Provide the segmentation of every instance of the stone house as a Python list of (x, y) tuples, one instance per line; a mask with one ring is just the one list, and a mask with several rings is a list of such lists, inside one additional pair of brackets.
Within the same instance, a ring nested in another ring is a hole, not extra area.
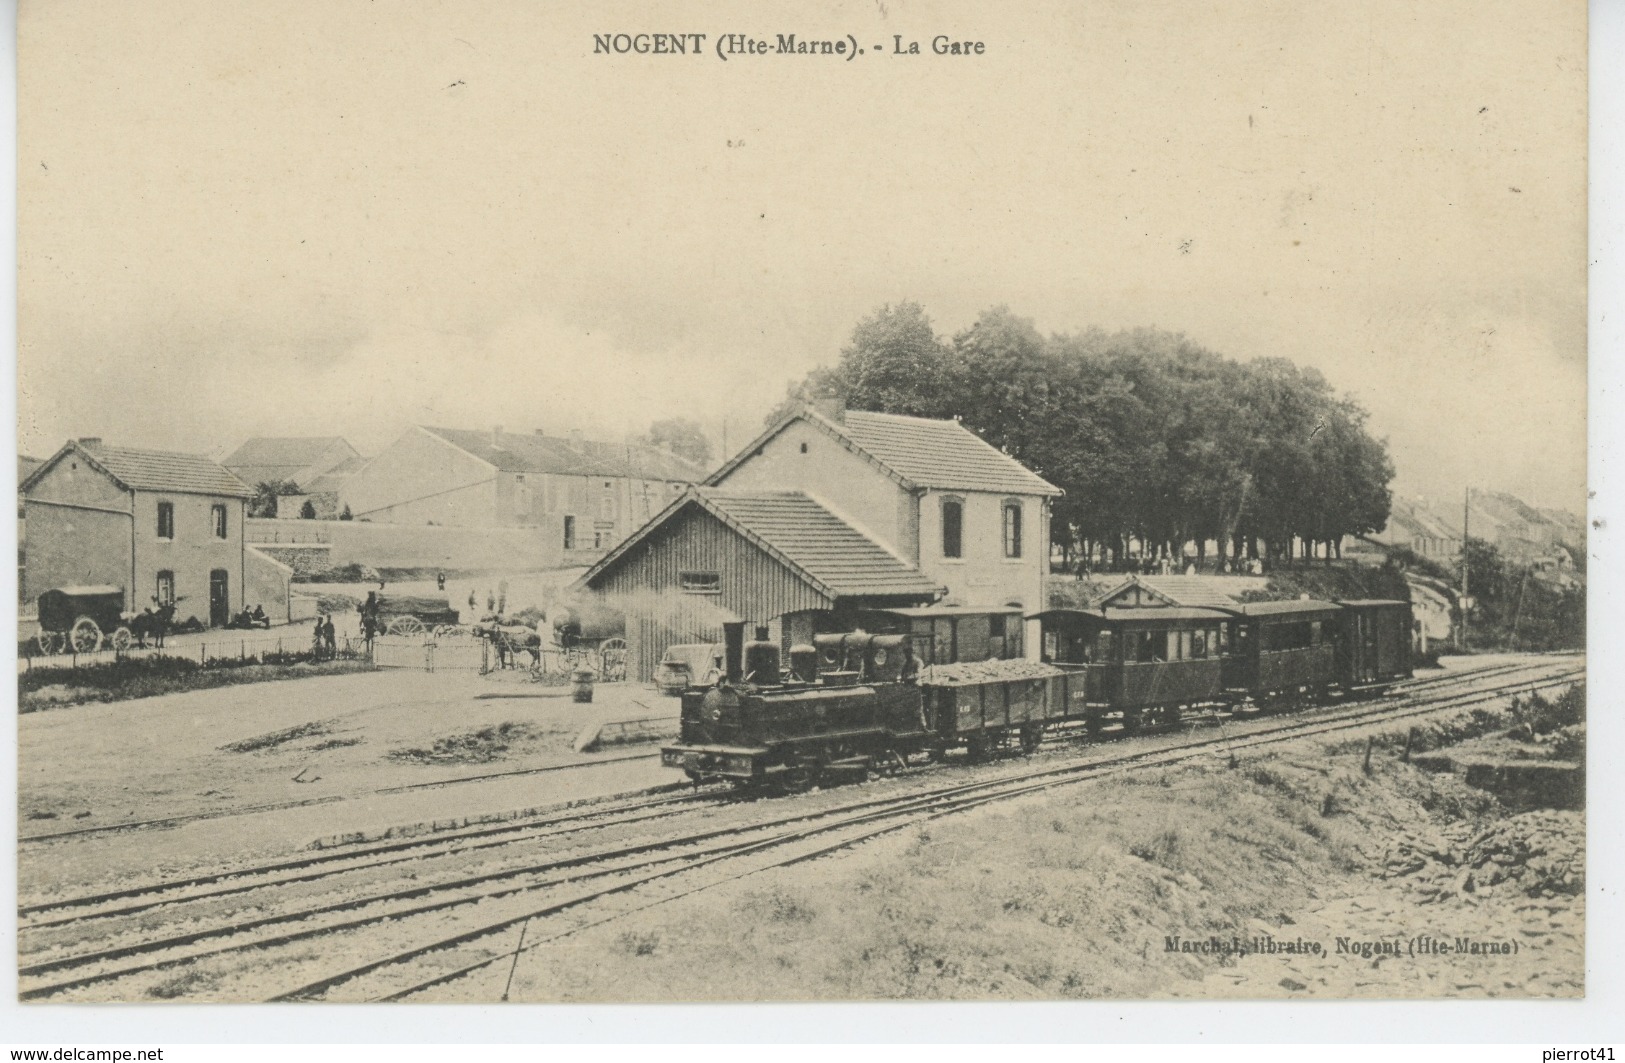
[(136, 611), (152, 603), (178, 603), (177, 618), (194, 616), (212, 625), (223, 624), (244, 605), (248, 549), (244, 540), (245, 506), (253, 491), (226, 468), (202, 456), (105, 445), (99, 438), (72, 440), (34, 471), (21, 485), (28, 529), (28, 552), (23, 574), (23, 601), (31, 604), (46, 590), (63, 586), (110, 585), (124, 589), (126, 610)]

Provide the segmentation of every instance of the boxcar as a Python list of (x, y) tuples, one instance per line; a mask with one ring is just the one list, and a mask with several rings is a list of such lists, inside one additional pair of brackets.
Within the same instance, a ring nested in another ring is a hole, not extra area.
[(1412, 674), (1411, 647), (1412, 608), (1409, 602), (1389, 600), (1352, 600), (1339, 602), (1343, 608), (1338, 667), (1340, 682), (1349, 690), (1376, 691)]

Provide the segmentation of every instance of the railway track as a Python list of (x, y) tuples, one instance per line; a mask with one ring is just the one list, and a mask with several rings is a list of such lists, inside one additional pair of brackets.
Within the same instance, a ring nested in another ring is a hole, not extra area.
[[(1171, 764), (1197, 757), (1466, 707), (1524, 691), (1562, 686), (1584, 674), (1571, 660), (1480, 670), (1468, 690), (1440, 693), (1468, 677), (1433, 677), (1422, 700), (1411, 703), (1355, 703), (1274, 721), (1242, 736), (1216, 733), (1160, 749), (1135, 749), (1090, 761), (812, 809), (803, 801), (764, 821), (719, 823), (669, 836), (643, 836), (536, 857), (533, 848), (514, 843), (554, 841), (591, 831), (601, 834), (683, 814), (696, 804), (707, 818), (719, 814), (707, 795), (679, 795), (540, 821), (411, 840), (240, 871), (32, 905), (18, 914), (37, 917), (22, 924), (22, 999), (81, 998), (90, 990), (153, 991), (152, 979), (174, 969), (198, 971), (216, 995), (233, 999), (396, 999), (474, 974), (532, 948), (635, 911), (770, 868), (826, 854), (927, 819), (1109, 773)], [(374, 957), (285, 989), (292, 973), (319, 965), (323, 955)], [(252, 918), (209, 910), (229, 897), (258, 912)], [(444, 877), (421, 881), (426, 865), (453, 855)], [(537, 919), (548, 922), (547, 935), (515, 942)], [(296, 903), (312, 886), (337, 890), (314, 903)], [(239, 961), (234, 970), (204, 970), (224, 958)], [(491, 862), (490, 849), (515, 856), (516, 863)], [(74, 952), (96, 932), (102, 947)]]

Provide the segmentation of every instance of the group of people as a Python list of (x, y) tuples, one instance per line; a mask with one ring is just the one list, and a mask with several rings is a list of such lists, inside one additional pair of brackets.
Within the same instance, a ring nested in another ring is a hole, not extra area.
[(319, 659), (331, 659), (337, 656), (336, 631), (331, 615), (326, 613), (319, 613), (316, 619), (313, 634), (313, 653)]
[(246, 607), (232, 618), (231, 622), (225, 625), (230, 628), (250, 629), (258, 627), (269, 629), (271, 625), (270, 618), (264, 611), (261, 605), (257, 604), (251, 609)]

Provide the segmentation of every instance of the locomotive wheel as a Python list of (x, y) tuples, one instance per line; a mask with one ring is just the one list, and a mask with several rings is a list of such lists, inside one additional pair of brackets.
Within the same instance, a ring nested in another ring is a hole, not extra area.
[(817, 783), (821, 775), (821, 767), (814, 763), (804, 763), (787, 768), (780, 776), (780, 786), (787, 793), (804, 793), (811, 790)]
[(91, 617), (80, 617), (76, 621), (67, 636), (70, 647), (77, 653), (93, 653), (101, 647), (103, 635), (99, 626)]
[(406, 615), (391, 619), (386, 632), (394, 636), (413, 637), (427, 634), (427, 626), (416, 616)]
[(109, 637), (113, 649), (121, 653), (127, 651), (131, 646), (133, 639), (130, 629), (122, 625)]

